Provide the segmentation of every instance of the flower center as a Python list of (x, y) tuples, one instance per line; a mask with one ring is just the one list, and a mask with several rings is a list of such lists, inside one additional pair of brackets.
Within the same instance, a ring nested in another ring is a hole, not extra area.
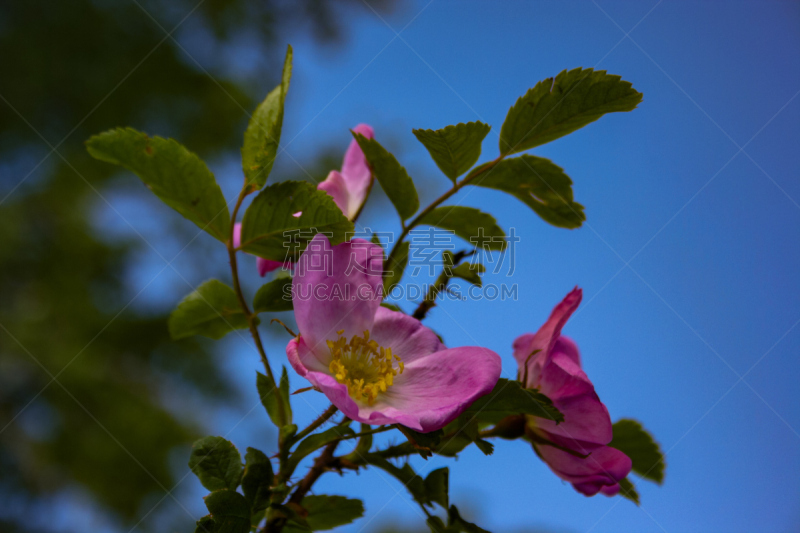
[(404, 364), (399, 356), (393, 354), (390, 347), (385, 348), (369, 338), (369, 331), (364, 331), (363, 336), (354, 335), (349, 341), (343, 336), (344, 330), (340, 330), (336, 341), (326, 341), (332, 357), (329, 367), (330, 372), (338, 382), (346, 385), (350, 396), (356, 400), (372, 405), (379, 393), (384, 392), (392, 385), (394, 376), (403, 373)]

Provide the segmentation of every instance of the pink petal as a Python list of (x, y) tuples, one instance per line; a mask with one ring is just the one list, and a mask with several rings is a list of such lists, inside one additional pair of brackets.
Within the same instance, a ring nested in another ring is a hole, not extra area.
[(302, 337), (297, 337), (288, 343), (286, 349), (287, 357), (294, 370), (302, 377), (306, 377), (310, 371), (317, 372), (328, 372), (328, 367), (330, 363), (330, 355), (328, 351), (328, 357), (324, 357), (325, 352), (320, 350), (318, 351), (323, 357), (322, 359), (318, 358), (308, 347)]
[(241, 235), (242, 223), (235, 223), (233, 230), (233, 244), (234, 248), (238, 248), (241, 243)]
[[(534, 335), (528, 334), (519, 337), (513, 342), (514, 356), (518, 363), (521, 376), (525, 374), (525, 369), (527, 365), (527, 376), (526, 387), (534, 388), (538, 377), (538, 372), (543, 362), (548, 356), (560, 334), (561, 330), (568, 319), (578, 306), (582, 297), (582, 290), (576, 287), (555, 307), (546, 323)], [(540, 351), (531, 358), (531, 354), (536, 350)]]
[[(350, 144), (348, 149), (345, 154), (341, 173), (347, 185), (350, 197), (347, 215), (352, 218), (365, 200), (372, 178), (371, 172), (363, 152), (355, 139), (353, 139)], [(368, 125), (364, 124), (360, 124), (351, 130), (355, 133), (359, 133), (370, 139), (374, 137), (373, 129)]]
[(291, 262), (284, 263), (279, 261), (270, 260), (259, 257), (257, 259), (257, 268), (260, 276), (265, 276), (269, 272), (279, 269), (285, 265), (290, 266)]
[(356, 214), (349, 212), (350, 193), (342, 176), (338, 171), (332, 170), (325, 180), (318, 184), (317, 188), (324, 191), (331, 196), (338, 207), (349, 219)]
[(395, 377), (394, 385), (381, 395), (373, 406), (362, 408), (361, 413), (372, 415), (379, 412), (410, 428), (422, 432), (434, 431), (443, 427), (455, 419), (477, 399), (491, 391), (499, 378), (501, 370), (501, 358), (493, 351), (480, 347), (459, 347), (435, 352), (427, 356), (417, 358), (406, 366), (403, 374)]
[(370, 333), (371, 337), (381, 346), (385, 348), (391, 348), (394, 355), (399, 356), (406, 365), (420, 357), (423, 357), (445, 348), (435, 333), (424, 325), (418, 320), (401, 312), (393, 311), (383, 307), (379, 307)]
[(383, 251), (380, 246), (358, 238), (332, 247), (324, 234), (317, 234), (312, 240), (298, 262), (293, 280), (293, 301), (295, 316), (300, 333), (311, 350), (315, 352), (328, 350), (326, 340), (336, 340), (341, 329), (348, 338), (356, 334), (362, 335), (364, 331), (370, 329), (381, 300)]
[(561, 336), (554, 344), (549, 358), (545, 360), (536, 383), (540, 391), (549, 397), (564, 415), (565, 421), (557, 425), (552, 420), (536, 419), (537, 428), (548, 433), (549, 439), (561, 445), (583, 453), (598, 445), (605, 445), (612, 440), (612, 426), (608, 410), (600, 400), (589, 378), (575, 361), (577, 350), (573, 342)]
[(575, 489), (585, 495), (591, 496), (601, 491), (607, 494), (615, 490), (614, 486), (630, 472), (632, 463), (629, 457), (620, 451), (607, 446), (601, 447), (586, 458), (577, 457), (551, 446), (539, 445), (536, 449), (544, 460), (557, 476), (573, 484)]

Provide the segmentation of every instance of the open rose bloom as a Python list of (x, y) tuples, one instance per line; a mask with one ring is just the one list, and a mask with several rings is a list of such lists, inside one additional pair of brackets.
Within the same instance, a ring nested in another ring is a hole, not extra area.
[(612, 425), (608, 411), (597, 395), (592, 383), (582, 369), (578, 348), (572, 341), (560, 334), (562, 328), (581, 301), (582, 293), (577, 287), (554, 309), (550, 317), (536, 334), (528, 334), (518, 337), (513, 344), (515, 358), (519, 365), (520, 379), (527, 388), (537, 388), (551, 399), (564, 416), (564, 422), (559, 424), (545, 419), (529, 417), (526, 431), (534, 444), (534, 449), (559, 477), (571, 483), (576, 490), (590, 497), (600, 492), (607, 495), (617, 494), (620, 489), (618, 482), (631, 471), (631, 460), (627, 455), (606, 445), (612, 440)]
[(501, 360), (493, 351), (479, 347), (444, 348), (435, 333), (410, 316), (381, 307), (383, 252), (380, 246), (358, 239), (332, 247), (325, 236), (318, 234), (310, 243), (298, 262), (293, 282), (293, 301), (299, 336), (289, 342), (286, 353), (293, 368), (327, 396), (345, 415), (356, 421), (374, 425), (398, 423), (420, 432), (430, 432), (441, 428), (453, 420), (478, 398), (491, 391), (500, 376)]

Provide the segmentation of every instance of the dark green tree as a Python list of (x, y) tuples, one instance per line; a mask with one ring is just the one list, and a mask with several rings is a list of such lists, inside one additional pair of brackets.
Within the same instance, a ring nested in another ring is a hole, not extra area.
[[(168, 339), (166, 313), (170, 307), (128, 305), (142, 286), (131, 286), (129, 273), (140, 251), (154, 252), (135, 230), (113, 240), (104, 235), (97, 211), (116, 212), (117, 169), (91, 161), (82, 143), (90, 134), (125, 124), (165, 136), (175, 136), (206, 159), (238, 148), (249, 111), (276, 82), (286, 40), (303, 30), (331, 43), (340, 37), (342, 11), (348, 2), (248, 0), (71, 0), (67, 2), (33, 1), (0, 3), (0, 280), (0, 495), (0, 528), (4, 531), (63, 531), (68, 524), (56, 523), (47, 506), (55, 494), (83, 493), (122, 524), (137, 522), (146, 511), (142, 502), (160, 498), (174, 485), (168, 459), (171, 450), (182, 446), (181, 463), (190, 442), (200, 435), (202, 422), (167, 408), (163, 399), (177, 392), (211, 404), (235, 401), (235, 393), (217, 371), (221, 360), (197, 342), (174, 343)], [(201, 237), (180, 255), (203, 275), (214, 275), (200, 260), (208, 244)], [(168, 225), (185, 245), (196, 232), (179, 218), (160, 215), (156, 224)], [(228, 65), (233, 54), (244, 47), (264, 60), (244, 72)], [(128, 175), (122, 189), (140, 185)], [(184, 513), (176, 524), (193, 523)], [(167, 532), (164, 522), (150, 529)], [(174, 252), (160, 267), (169, 268)]]

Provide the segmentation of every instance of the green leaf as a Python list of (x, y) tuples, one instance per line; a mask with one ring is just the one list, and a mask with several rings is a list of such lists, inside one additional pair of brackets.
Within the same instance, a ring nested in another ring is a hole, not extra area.
[(181, 301), (169, 317), (168, 326), (173, 341), (195, 335), (201, 335), (215, 339), (219, 339), (235, 329), (248, 329), (248, 323), (233, 289), (216, 279), (212, 279), (205, 282)]
[[(318, 232), (331, 233), (331, 244), (335, 245), (343, 241), (348, 233), (353, 232), (353, 223), (347, 219), (328, 194), (315, 188), (312, 184), (306, 182), (286, 181), (269, 186), (257, 195), (243, 217), (240, 249), (264, 258), (279, 261), (298, 256), (305, 248), (307, 244)], [(298, 212), (303, 213), (297, 217), (292, 216)]]
[(630, 419), (622, 419), (613, 424), (613, 440), (608, 445), (623, 452), (631, 458), (634, 472), (644, 478), (660, 484), (664, 481), (665, 464), (663, 455), (659, 446), (652, 436), (638, 421)]
[(242, 163), (247, 185), (253, 190), (264, 186), (273, 166), (279, 146), (283, 122), (285, 98), (288, 90), (292, 72), (292, 60), (293, 54), (292, 47), (288, 46), (283, 69), (281, 83), (267, 95), (266, 99), (259, 105), (251, 117), (244, 135), (244, 141), (242, 149)]
[(488, 456), (494, 454), (494, 444), (488, 441), (481, 439), (476, 439), (474, 442), (478, 448), (484, 455)]
[(192, 471), (199, 479), (203, 486), (210, 491), (217, 491), (223, 489), (235, 490), (238, 485), (242, 470), (241, 458), (238, 451), (232, 443), (221, 437), (215, 436), (209, 436), (196, 441), (193, 445), (188, 465)]
[(434, 226), (445, 230), (452, 231), (458, 236), (471, 244), (474, 248), (496, 251), (503, 251), (507, 245), (505, 232), (498, 225), (494, 217), (475, 208), (459, 206), (445, 206), (436, 208), (421, 218), (420, 225)]
[(418, 140), (426, 147), (434, 161), (441, 171), (455, 183), (458, 177), (471, 168), (477, 161), (481, 152), (481, 144), (492, 127), (480, 122), (471, 122), (448, 126), (443, 129), (435, 130), (429, 130), (417, 129), (412, 131)]
[(454, 530), (446, 526), (441, 518), (437, 516), (430, 516), (426, 519), (426, 523), (430, 529), (432, 533), (452, 533)]
[(212, 515), (216, 528), (214, 533), (249, 533), (251, 528), (250, 517), (250, 512), (247, 500), (240, 494), (232, 490), (224, 490), (216, 490), (204, 498), (206, 506)]
[(302, 501), (302, 506), (308, 513), (306, 520), (312, 531), (328, 530), (351, 523), (355, 520), (362, 517), (364, 513), (364, 507), (361, 500), (348, 498), (341, 496), (314, 495), (305, 497)]
[(366, 457), (366, 461), (371, 464), (380, 468), (399, 480), (401, 484), (405, 487), (416, 501), (422, 504), (430, 504), (431, 500), (428, 496), (424, 480), (416, 474), (412, 467), (407, 463), (400, 467), (377, 455), (371, 454)]
[(291, 454), (287, 462), (286, 470), (292, 473), (303, 458), (320, 448), (342, 437), (353, 435), (354, 431), (350, 428), (345, 426), (335, 426), (323, 432), (311, 435), (302, 440), (295, 450)]
[(406, 171), (392, 154), (387, 151), (375, 139), (369, 139), (360, 134), (354, 133), (354, 136), (365, 155), (375, 177), (403, 220), (410, 218), (419, 209), (419, 199), (413, 182)]
[[(292, 412), (289, 397), (289, 381), (286, 367), (283, 368), (278, 391), (275, 391), (268, 377), (257, 371), (257, 388), (262, 405), (264, 406), (272, 422), (279, 427), (292, 423)], [(282, 402), (279, 404), (277, 394), (280, 394)], [(281, 403), (283, 408), (283, 420), (281, 414)]]
[(629, 111), (635, 109), (642, 99), (642, 94), (633, 89), (631, 83), (623, 81), (620, 77), (591, 69), (577, 68), (569, 71), (563, 71), (554, 78), (549, 78), (538, 83), (523, 96), (510, 108), (500, 133), (500, 153), (506, 155), (526, 150), (562, 137), (598, 119), (606, 113)]
[(500, 378), (492, 391), (486, 395), (476, 400), (465, 412), (465, 416), (483, 421), (495, 423), (509, 415), (527, 414), (563, 423), (564, 417), (553, 405), (552, 401), (536, 389), (524, 389), (519, 382)]
[(99, 160), (123, 166), (136, 174), (161, 200), (219, 240), (225, 242), (231, 238), (230, 216), (226, 200), (212, 173), (201, 159), (174, 140), (148, 136), (131, 128), (117, 128), (92, 137), (87, 141), (87, 149), (90, 155)]
[(482, 280), (481, 276), (485, 271), (484, 265), (477, 263), (462, 263), (451, 270), (452, 277), (460, 278), (470, 283), (479, 287), (482, 287)]
[(398, 244), (395, 253), (386, 264), (385, 269), (387, 274), (384, 280), (384, 292), (387, 296), (390, 292), (392, 287), (401, 281), (408, 262), (409, 248), (411, 244), (407, 241), (403, 241)]
[(585, 219), (582, 205), (573, 201), (572, 181), (562, 169), (547, 159), (529, 155), (522, 156), (501, 161), (484, 172), (480, 166), (474, 172), (482, 171), (480, 175), (468, 182), (473, 185), (499, 190), (511, 194), (526, 204), (544, 220), (555, 226), (571, 229), (580, 227)]
[(218, 533), (218, 526), (211, 515), (206, 515), (196, 522), (196, 526), (195, 533)]
[(620, 489), (619, 495), (635, 503), (637, 506), (640, 505), (640, 497), (637, 490), (627, 477), (619, 481)]
[(289, 277), (281, 277), (273, 280), (263, 285), (257, 292), (254, 298), (253, 304), (255, 313), (289, 311), (293, 310), (293, 304), (291, 296), (292, 279)]
[(449, 506), (449, 467), (443, 467), (430, 472), (424, 482), (426, 491), (429, 498), (440, 505), (446, 510)]
[(403, 433), (411, 444), (417, 449), (422, 457), (426, 458), (432, 455), (431, 451), (433, 451), (440, 442), (444, 433), (442, 429), (426, 433), (421, 433), (399, 424), (394, 426)]
[(241, 483), (242, 490), (249, 506), (251, 525), (255, 527), (263, 517), (269, 505), (271, 493), (270, 487), (273, 481), (274, 475), (272, 465), (268, 457), (262, 452), (254, 448), (247, 448), (244, 472)]
[(452, 505), (448, 511), (449, 525), (456, 531), (466, 533), (491, 533), (473, 524), (463, 519), (460, 515), (457, 508)]

